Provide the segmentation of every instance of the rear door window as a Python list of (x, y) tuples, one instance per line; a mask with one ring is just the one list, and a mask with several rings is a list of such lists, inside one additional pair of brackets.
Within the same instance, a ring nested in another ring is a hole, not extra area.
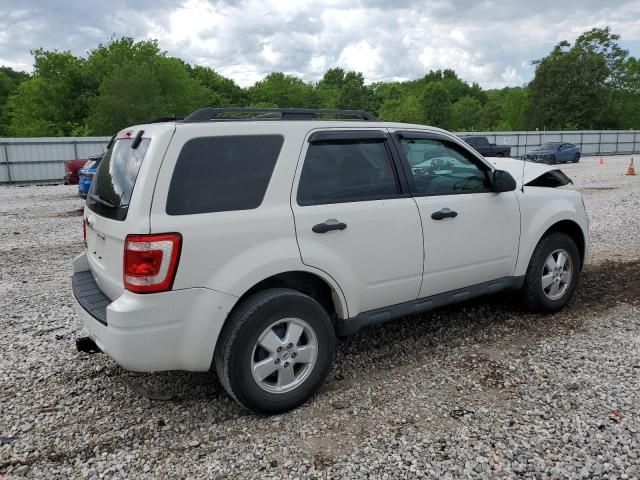
[(100, 162), (87, 196), (87, 204), (90, 209), (104, 217), (119, 220), (125, 220), (129, 204), (140, 168), (150, 142), (150, 138), (143, 138), (136, 149), (132, 148), (133, 138), (115, 140)]
[(244, 136), (223, 136), (194, 138), (185, 143), (178, 157), (171, 180), (167, 199), (166, 212), (170, 215), (181, 215), (253, 209), (261, 205), (284, 140), (281, 135), (246, 135)]
[(300, 206), (383, 199), (398, 196), (399, 189), (391, 159), (384, 139), (329, 141), (309, 144), (298, 187), (297, 201)]

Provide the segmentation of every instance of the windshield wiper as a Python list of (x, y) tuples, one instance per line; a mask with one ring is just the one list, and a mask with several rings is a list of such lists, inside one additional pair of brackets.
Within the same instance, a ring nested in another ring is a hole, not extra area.
[(100, 204), (109, 208), (113, 208), (113, 209), (117, 208), (115, 205), (110, 202), (106, 200), (105, 200), (98, 195), (94, 194), (89, 194), (88, 197), (93, 200)]

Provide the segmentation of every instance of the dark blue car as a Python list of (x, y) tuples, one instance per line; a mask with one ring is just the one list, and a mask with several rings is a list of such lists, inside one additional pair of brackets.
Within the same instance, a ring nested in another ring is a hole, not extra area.
[(539, 147), (526, 154), (522, 158), (525, 160), (534, 162), (554, 164), (558, 163), (577, 162), (579, 161), (581, 154), (580, 150), (575, 144), (560, 142), (548, 142), (543, 144)]
[(88, 192), (98, 167), (103, 155), (99, 154), (94, 156), (89, 157), (88, 160), (79, 171), (79, 175), (78, 190), (79, 194), (82, 198), (86, 198)]

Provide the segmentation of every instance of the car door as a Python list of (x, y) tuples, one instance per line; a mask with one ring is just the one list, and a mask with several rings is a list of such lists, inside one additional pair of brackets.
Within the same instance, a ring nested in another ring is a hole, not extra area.
[(359, 313), (417, 299), (423, 272), (423, 243), (421, 222), (416, 204), (406, 190), (406, 182), (398, 174), (399, 160), (386, 131), (382, 129), (312, 131), (305, 140), (298, 165), (291, 198), (297, 238), (303, 263), (322, 270), (333, 277), (343, 290), (351, 318)]
[(567, 160), (566, 144), (559, 144), (556, 151), (555, 153), (557, 163), (562, 162), (566, 162)]
[(566, 143), (568, 144), (564, 144), (563, 148), (564, 158), (564, 162), (568, 163), (573, 161), (575, 156), (576, 150), (576, 149), (575, 145)]
[(416, 201), (422, 219), (425, 255), (423, 280), (420, 292), (420, 298), (454, 290), (513, 275), (517, 258), (520, 230), (520, 212), (515, 192), (496, 193), (491, 190), (489, 178), (492, 171), (490, 166), (452, 137), (438, 133), (411, 131), (394, 131), (395, 146), (401, 154), (410, 189)]

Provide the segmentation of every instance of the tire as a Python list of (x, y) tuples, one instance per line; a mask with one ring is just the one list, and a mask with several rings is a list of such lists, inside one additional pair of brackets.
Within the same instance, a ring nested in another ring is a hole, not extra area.
[(499, 152), (494, 156), (499, 157), (504, 157), (504, 154), (500, 152)]
[[(576, 288), (581, 267), (579, 250), (572, 238), (562, 232), (553, 232), (544, 236), (536, 246), (528, 267), (523, 288), (524, 303), (529, 310), (545, 313), (554, 313), (563, 308), (570, 300)], [(557, 252), (563, 252), (568, 258), (565, 263), (570, 262), (569, 266), (571, 270), (569, 280), (563, 272), (552, 272), (546, 264), (548, 259)], [(549, 278), (562, 277), (557, 282), (558, 290), (554, 292), (555, 286), (553, 280), (550, 286), (543, 288), (543, 276), (546, 277), (545, 284)]]
[(557, 162), (555, 155), (552, 155), (549, 159), (549, 164), (554, 164), (554, 166)]
[(581, 154), (580, 153), (576, 153), (574, 157), (574, 158), (573, 162), (575, 163), (579, 162)]
[[(335, 350), (335, 333), (329, 315), (317, 301), (295, 290), (278, 288), (261, 291), (244, 300), (230, 315), (220, 336), (214, 356), (216, 372), (222, 384), (231, 397), (244, 407), (256, 413), (270, 414), (288, 411), (304, 403), (321, 387), (331, 368)], [(254, 376), (254, 367), (261, 362), (265, 367), (264, 373), (274, 369), (274, 373), (260, 381), (258, 372)], [(295, 356), (307, 358), (313, 350), (308, 347), (316, 342), (315, 360), (305, 363), (292, 360)], [(285, 339), (294, 332), (303, 332), (294, 346), (290, 348)], [(258, 342), (261, 337), (268, 350)], [(292, 380), (288, 384), (283, 379)], [(282, 350), (277, 352), (275, 345)]]

